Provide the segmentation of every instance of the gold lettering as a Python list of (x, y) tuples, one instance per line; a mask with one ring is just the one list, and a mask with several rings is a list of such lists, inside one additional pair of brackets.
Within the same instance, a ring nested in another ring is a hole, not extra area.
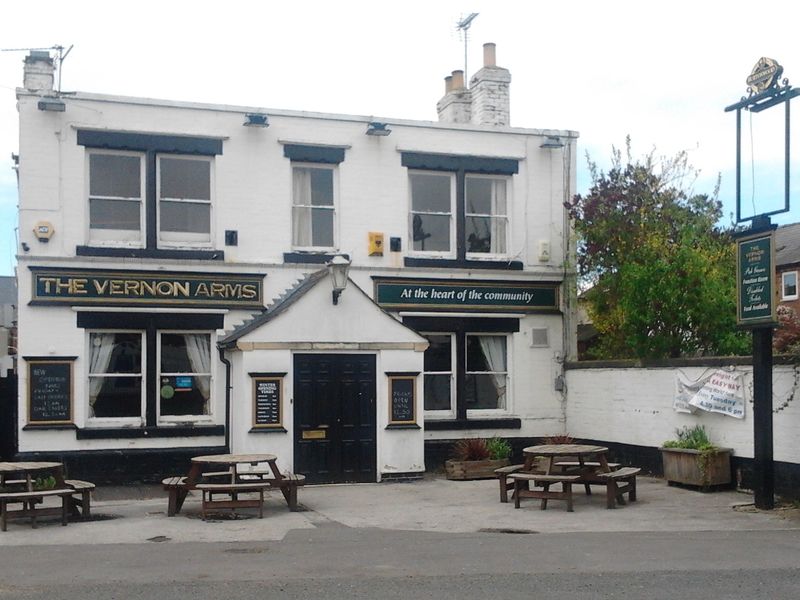
[(187, 281), (183, 282), (174, 282), (175, 290), (174, 296), (180, 295), (186, 297), (190, 297), (190, 283)]
[(208, 288), (206, 284), (202, 282), (198, 284), (198, 285), (194, 295), (197, 296), (203, 295), (206, 296), (210, 296)]
[(60, 294), (64, 291), (69, 294), (71, 291), (71, 280), (68, 279), (65, 281), (58, 277), (56, 280), (56, 291), (55, 289), (56, 294)]
[(257, 297), (257, 286), (254, 284), (244, 284), (242, 287), (242, 294), (241, 294), (244, 299), (253, 299)]
[(170, 296), (174, 295), (174, 286), (172, 282), (166, 281), (161, 281), (156, 284), (156, 289), (157, 295), (162, 296)]
[(229, 298), (241, 298), (241, 284), (225, 284), (225, 296)]
[(88, 280), (84, 278), (72, 279), (72, 293), (78, 295), (82, 294), (86, 294), (89, 292), (85, 288), (86, 284)]
[(125, 280), (125, 291), (126, 295), (132, 295), (137, 296), (141, 295), (140, 292), (140, 282), (135, 280)]
[(110, 295), (120, 295), (124, 294), (124, 280), (110, 280)]
[(56, 281), (56, 279), (51, 277), (43, 277), (39, 280), (44, 284), (45, 292), (47, 294), (51, 293), (51, 288), (50, 284)]
[(108, 284), (108, 280), (99, 281), (94, 278), (93, 283), (96, 291), (98, 295), (105, 295)]
[(217, 296), (225, 297), (225, 285), (219, 283), (215, 283), (211, 282), (211, 293), (212, 297)]
[(155, 282), (151, 281), (141, 281), (141, 295), (143, 296), (147, 295), (152, 297), (157, 295), (155, 286)]

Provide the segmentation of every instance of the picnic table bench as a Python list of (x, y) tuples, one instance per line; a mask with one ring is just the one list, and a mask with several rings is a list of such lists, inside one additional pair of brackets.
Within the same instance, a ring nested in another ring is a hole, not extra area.
[[(37, 504), (42, 504), (45, 497), (57, 496), (61, 498), (62, 504), (60, 511), (62, 522), (62, 526), (66, 526), (68, 521), (69, 499), (76, 490), (70, 488), (27, 491), (5, 492), (0, 493), (0, 530), (7, 531), (7, 521), (9, 516), (19, 516), (30, 517), (32, 528), (37, 528), (36, 517), (43, 514), (53, 514), (50, 509), (43, 508), (37, 509)], [(22, 510), (9, 510), (7, 505), (12, 503), (22, 503)]]

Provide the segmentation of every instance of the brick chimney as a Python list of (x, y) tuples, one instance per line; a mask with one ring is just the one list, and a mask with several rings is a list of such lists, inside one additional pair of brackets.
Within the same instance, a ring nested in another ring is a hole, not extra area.
[(437, 104), (438, 117), (440, 122), (461, 123), (469, 123), (471, 120), (471, 92), (465, 88), (464, 81), (464, 72), (461, 70), (452, 71), (452, 75), (445, 78), (445, 95), (441, 98)]
[(52, 92), (54, 84), (54, 62), (47, 51), (42, 51), (32, 50), (24, 60), (24, 74), (23, 87), (32, 92)]
[(487, 43), (483, 45), (484, 65), (471, 79), (470, 83), (471, 103), (471, 123), (498, 126), (510, 126), (510, 97), (509, 90), (511, 78), (510, 72), (506, 69), (496, 65), (496, 48), (494, 43)]

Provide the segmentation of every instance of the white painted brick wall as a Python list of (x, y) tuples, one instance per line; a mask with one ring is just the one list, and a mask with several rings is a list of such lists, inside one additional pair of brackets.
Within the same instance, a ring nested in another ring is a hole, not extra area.
[[(745, 419), (738, 419), (719, 414), (700, 411), (692, 415), (675, 412), (672, 407), (676, 386), (676, 375), (680, 370), (689, 380), (696, 380), (714, 368), (702, 367), (622, 369), (577, 369), (567, 371), (568, 394), (566, 429), (574, 437), (654, 447), (675, 436), (675, 430), (685, 426), (704, 425), (712, 441), (720, 446), (734, 448), (736, 456), (753, 458), (752, 372), (749, 367), (736, 366), (744, 374), (746, 407)], [(800, 421), (800, 393), (795, 387), (795, 376), (792, 366), (775, 366), (773, 373), (774, 407), (779, 406), (785, 399), (790, 399), (789, 406), (773, 415), (774, 460), (800, 464), (800, 447), (796, 442)]]

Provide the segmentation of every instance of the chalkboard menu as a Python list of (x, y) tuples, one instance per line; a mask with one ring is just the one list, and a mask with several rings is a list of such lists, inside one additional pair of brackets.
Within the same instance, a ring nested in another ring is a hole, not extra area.
[(71, 424), (73, 420), (72, 415), (72, 403), (73, 397), (72, 376), (73, 358), (29, 358), (28, 363), (28, 421), (29, 425)]
[(416, 376), (412, 375), (393, 375), (389, 377), (389, 424), (416, 424), (415, 399), (415, 394)]
[(264, 376), (252, 374), (253, 382), (253, 408), (254, 412), (253, 423), (253, 428), (282, 428), (282, 412), (281, 407), (283, 376)]

